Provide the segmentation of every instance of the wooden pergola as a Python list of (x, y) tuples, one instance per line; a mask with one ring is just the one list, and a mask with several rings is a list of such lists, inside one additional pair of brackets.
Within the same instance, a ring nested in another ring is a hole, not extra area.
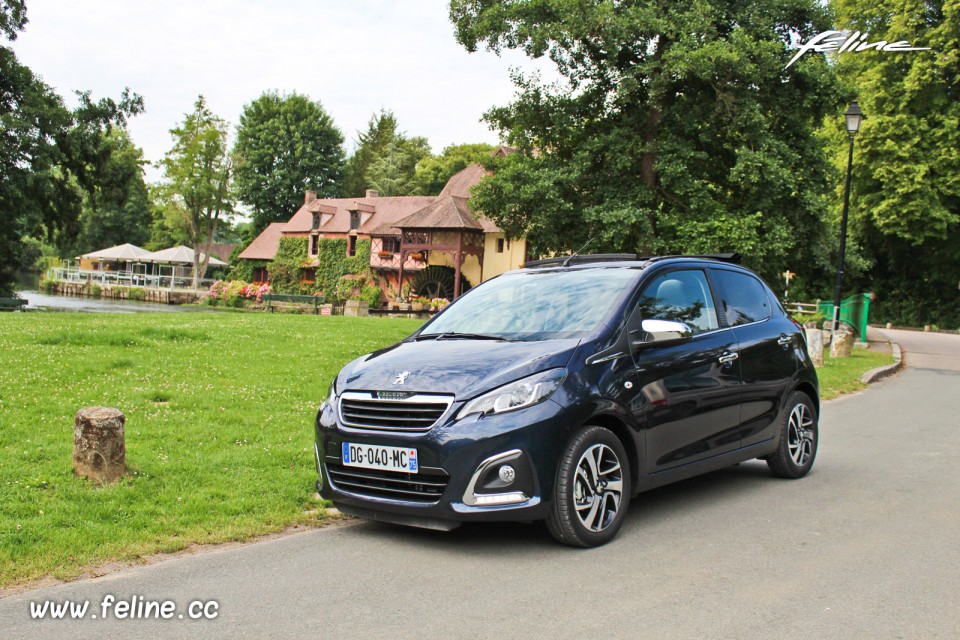
[(454, 290), (454, 300), (459, 296), (462, 265), (468, 256), (476, 256), (481, 266), (481, 281), (484, 249), (484, 228), (471, 214), (467, 205), (467, 199), (442, 194), (436, 201), (427, 207), (403, 219), (394, 225), (401, 231), (400, 248), (400, 267), (398, 283), (403, 286), (404, 264), (407, 257), (412, 253), (437, 251), (445, 253), (451, 257), (455, 267)]

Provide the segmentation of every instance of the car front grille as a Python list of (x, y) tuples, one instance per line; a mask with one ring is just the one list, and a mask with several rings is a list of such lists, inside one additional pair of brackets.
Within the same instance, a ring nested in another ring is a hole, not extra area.
[(386, 431), (423, 432), (428, 431), (437, 423), (450, 407), (453, 397), (448, 395), (387, 392), (344, 392), (340, 399), (340, 419), (343, 424), (350, 427)]
[(328, 460), (326, 464), (328, 479), (333, 487), (345, 492), (371, 497), (426, 503), (434, 503), (439, 501), (449, 481), (449, 476), (440, 469), (422, 469), (419, 474), (401, 473), (346, 467), (340, 463)]

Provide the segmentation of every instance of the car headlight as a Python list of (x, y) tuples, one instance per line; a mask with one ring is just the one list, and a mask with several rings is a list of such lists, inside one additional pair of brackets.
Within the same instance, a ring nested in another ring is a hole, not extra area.
[(566, 376), (566, 369), (558, 368), (539, 373), (508, 384), (486, 393), (468, 402), (458, 413), (458, 419), (474, 413), (485, 415), (502, 413), (520, 409), (537, 404), (546, 400), (557, 390)]

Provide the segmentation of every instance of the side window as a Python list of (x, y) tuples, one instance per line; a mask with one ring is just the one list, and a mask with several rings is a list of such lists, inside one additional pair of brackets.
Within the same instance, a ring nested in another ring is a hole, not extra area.
[(721, 309), (729, 326), (736, 326), (765, 320), (771, 316), (770, 299), (764, 286), (756, 278), (743, 273), (719, 269), (714, 269), (711, 274), (719, 289)]
[(697, 333), (719, 328), (717, 313), (704, 272), (699, 270), (686, 270), (672, 272), (658, 277), (646, 286), (638, 304), (638, 309), (643, 319), (660, 319), (680, 321), (689, 325)]

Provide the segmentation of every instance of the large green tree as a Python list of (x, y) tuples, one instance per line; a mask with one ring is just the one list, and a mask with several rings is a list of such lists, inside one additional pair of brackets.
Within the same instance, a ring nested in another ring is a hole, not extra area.
[(438, 195), (451, 177), (468, 166), (475, 163), (481, 164), (487, 162), (496, 147), (483, 143), (451, 145), (445, 148), (441, 154), (428, 157), (421, 161), (416, 168), (414, 193), (421, 195)]
[(358, 133), (355, 153), (348, 159), (342, 195), (346, 197), (362, 197), (367, 189), (375, 189), (383, 196), (408, 195), (414, 192), (418, 186), (415, 177), (418, 164), (430, 155), (430, 146), (424, 137), (409, 137), (399, 129), (398, 121), (392, 112), (384, 110), (371, 116), (366, 131)]
[(92, 188), (84, 193), (81, 213), (78, 222), (78, 231), (77, 235), (57, 234), (62, 255), (74, 255), (124, 243), (143, 245), (150, 236), (152, 206), (144, 179), (144, 161), (142, 150), (133, 143), (125, 128), (115, 127), (111, 131), (102, 133), (101, 149), (97, 170), (98, 177)]
[(807, 56), (786, 70), (791, 35), (807, 38), (831, 26), (826, 9), (817, 0), (704, 0), (688, 3), (647, 0), (517, 0), (452, 0), (450, 11), (458, 41), (471, 52), (483, 44), (494, 51), (519, 48), (532, 57), (550, 56), (565, 81), (553, 86), (516, 74), (518, 96), (512, 104), (492, 109), (485, 117), (520, 151), (492, 164), (496, 175), (481, 184), (473, 203), (511, 235), (527, 235), (535, 251), (546, 253), (570, 250), (595, 237), (592, 249), (661, 253), (742, 252), (747, 262), (770, 276), (788, 266), (796, 270), (827, 259), (805, 257), (822, 242), (826, 160), (813, 133), (826, 115), (841, 101), (833, 72), (822, 56)]
[[(875, 319), (911, 325), (937, 324), (954, 328), (960, 325), (960, 135), (960, 0), (887, 0), (879, 3), (865, 0), (834, 0), (838, 27), (869, 34), (869, 41), (906, 41), (931, 50), (894, 53), (871, 50), (838, 54), (836, 71), (857, 98), (867, 117), (855, 140), (855, 156), (850, 202), (850, 240), (868, 265), (866, 270), (845, 282), (846, 291), (874, 289), (878, 295)], [(837, 215), (841, 209), (847, 157), (846, 132), (839, 117), (826, 128), (824, 139), (831, 144), (838, 178), (833, 207)]]
[(321, 104), (297, 93), (287, 95), (267, 92), (244, 107), (237, 130), (235, 182), (238, 199), (251, 207), (254, 237), (271, 222), (287, 221), (302, 204), (305, 190), (315, 190), (320, 198), (338, 197), (344, 166), (343, 136)]
[[(15, 270), (22, 263), (23, 237), (66, 237), (77, 233), (84, 195), (94, 192), (104, 179), (103, 168), (110, 156), (107, 133), (114, 127), (123, 127), (128, 117), (142, 111), (143, 103), (140, 97), (125, 90), (119, 101), (108, 99), (93, 100), (88, 92), (78, 93), (78, 106), (70, 111), (56, 93), (19, 62), (10, 47), (0, 46), (0, 122), (3, 132), (0, 136), (0, 296), (11, 295)], [(13, 39), (26, 22), (24, 3), (16, 0), (0, 0), (0, 38)]]
[(166, 178), (158, 190), (168, 219), (178, 220), (194, 251), (193, 285), (196, 289), (209, 264), (210, 246), (214, 241), (218, 224), (233, 213), (233, 203), (231, 190), (232, 160), (227, 142), (228, 124), (212, 112), (201, 94), (196, 102), (193, 111), (185, 115), (185, 120), (170, 132), (174, 143), (160, 164)]

